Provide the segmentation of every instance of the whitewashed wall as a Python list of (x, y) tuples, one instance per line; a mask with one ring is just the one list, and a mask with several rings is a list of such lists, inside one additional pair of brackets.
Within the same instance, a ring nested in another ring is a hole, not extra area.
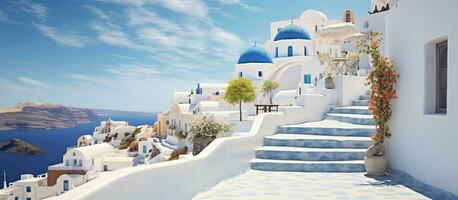
[[(456, 26), (458, 1), (452, 0), (429, 1), (425, 0), (400, 0), (398, 5), (387, 18), (387, 52), (394, 60), (400, 74), (400, 78), (397, 89), (399, 97), (393, 105), (393, 117), (391, 121), (392, 137), (388, 142), (389, 150), (389, 166), (408, 173), (421, 181), (446, 190), (453, 193), (458, 194), (458, 155), (458, 133), (456, 125), (458, 121), (458, 89), (458, 67), (458, 26)], [(448, 107), (446, 115), (434, 114), (426, 114), (426, 101), (432, 94), (428, 93), (428, 89), (435, 88), (430, 85), (435, 83), (434, 73), (427, 73), (430, 69), (435, 67), (433, 63), (435, 53), (427, 50), (431, 43), (445, 37), (448, 37)]]
[(57, 199), (143, 199), (146, 197), (150, 199), (189, 199), (199, 192), (206, 190), (222, 180), (244, 172), (249, 169), (250, 160), (254, 158), (254, 150), (258, 147), (262, 146), (263, 137), (274, 134), (280, 125), (302, 121), (310, 117), (308, 112), (290, 112), (286, 114), (280, 113), (268, 113), (258, 115), (254, 121), (250, 132), (241, 136), (222, 138), (217, 139), (213, 143), (197, 156), (189, 159), (173, 161), (155, 164), (122, 169), (104, 174), (96, 179), (73, 190), (55, 198)]

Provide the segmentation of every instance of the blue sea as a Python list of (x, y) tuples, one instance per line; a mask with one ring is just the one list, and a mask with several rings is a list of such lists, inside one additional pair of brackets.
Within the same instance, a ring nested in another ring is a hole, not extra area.
[[(0, 161), (1, 179), (3, 182), (3, 170), (6, 170), (8, 182), (18, 180), (20, 179), (20, 175), (26, 173), (37, 175), (47, 173), (47, 166), (63, 162), (62, 161), (62, 157), (66, 151), (67, 147), (75, 146), (78, 137), (82, 135), (91, 134), (96, 126), (100, 125), (100, 121), (94, 123), (78, 125), (78, 126), (71, 128), (45, 130), (23, 131), (0, 131), (0, 142), (12, 138), (17, 138), (26, 141), (45, 150), (46, 152), (40, 155), (29, 156), (0, 152)], [(156, 114), (133, 114), (131, 115), (120, 115), (102, 116), (102, 121), (110, 118), (113, 120), (127, 121), (131, 125), (135, 126), (147, 124), (153, 124), (156, 120)], [(1, 183), (0, 187), (4, 187)]]

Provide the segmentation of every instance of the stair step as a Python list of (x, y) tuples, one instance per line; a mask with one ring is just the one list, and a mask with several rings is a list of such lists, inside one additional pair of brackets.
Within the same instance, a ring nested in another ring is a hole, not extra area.
[(251, 162), (251, 167), (253, 170), (274, 171), (279, 171), (302, 172), (365, 172), (364, 160), (346, 161), (307, 161), (285, 160), (281, 160), (259, 159), (253, 159)]
[(366, 149), (340, 148), (310, 148), (292, 147), (270, 146), (264, 146), (259, 148), (255, 152), (256, 158), (268, 159), (289, 160), (319, 161), (332, 161), (355, 160), (360, 160), (364, 159)]
[(347, 123), (338, 121), (325, 119), (325, 120), (314, 122), (310, 122), (299, 124), (282, 126), (278, 129), (277, 133), (299, 134), (320, 135), (343, 136), (359, 136), (363, 137), (372, 136), (375, 131), (375, 126), (371, 125), (363, 125)]
[(361, 95), (359, 96), (359, 100), (368, 100), (369, 99), (369, 95), (367, 94), (365, 95)]
[(271, 136), (266, 136), (264, 139), (264, 146), (281, 146), (296, 147), (319, 148), (365, 148), (369, 147), (372, 143), (371, 137), (362, 137), (340, 136), (312, 135), (286, 134), (276, 134)]
[(332, 113), (328, 113), (326, 116), (327, 119), (339, 121), (348, 123), (364, 125), (375, 125), (375, 123), (372, 115), (368, 115), (350, 114), (344, 114)]
[(352, 106), (368, 106), (368, 100), (353, 100), (352, 102)]
[(333, 107), (330, 109), (330, 113), (334, 113), (349, 114), (358, 114), (367, 115), (371, 115), (371, 113), (368, 108), (368, 106), (344, 106), (340, 107)]

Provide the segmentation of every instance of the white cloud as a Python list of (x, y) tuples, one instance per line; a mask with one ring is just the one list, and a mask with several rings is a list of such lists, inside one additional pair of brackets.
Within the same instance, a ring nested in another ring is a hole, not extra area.
[(153, 28), (141, 28), (138, 32), (138, 36), (148, 42), (157, 43), (158, 43), (163, 47), (170, 48), (175, 48), (181, 45), (182, 43), (181, 38), (175, 35), (164, 33), (157, 29)]
[(88, 5), (84, 5), (86, 6), (82, 6), (90, 11), (90, 12), (99, 17), (102, 19), (107, 20), (111, 19), (111, 17), (104, 12), (98, 8), (94, 6)]
[(230, 5), (237, 5), (246, 10), (254, 12), (259, 12), (263, 11), (263, 9), (259, 7), (251, 5), (250, 5), (246, 3), (241, 0), (216, 0), (219, 2), (223, 4)]
[(96, 22), (91, 24), (91, 26), (96, 32), (100, 40), (105, 43), (116, 46), (122, 46), (137, 49), (141, 48), (137, 44), (133, 43), (129, 38), (127, 34), (126, 34), (122, 31), (115, 25), (110, 24), (106, 24), (102, 25), (101, 23), (96, 23)]
[(0, 10), (0, 21), (8, 23), (16, 23), (16, 21), (8, 17), (6, 13), (4, 11)]
[(90, 78), (90, 76), (83, 74), (70, 74), (68, 75), (67, 76), (67, 77), (72, 79), (79, 80), (89, 80)]
[(180, 31), (182, 30), (178, 24), (172, 21), (167, 19), (160, 16), (154, 12), (141, 7), (136, 7), (134, 8), (128, 8), (126, 11), (126, 15), (128, 18), (128, 24), (132, 26), (136, 26), (153, 25), (157, 26), (167, 31)]
[(134, 62), (136, 63), (122, 64), (120, 65), (115, 67), (107, 68), (105, 71), (111, 74), (119, 76), (141, 77), (152, 77), (152, 76), (160, 74), (160, 73), (155, 65), (151, 65), (142, 63)]
[(32, 24), (36, 27), (38, 31), (42, 33), (44, 35), (65, 46), (74, 47), (83, 47), (88, 42), (88, 38), (84, 36), (82, 36), (75, 32), (61, 29), (43, 24), (33, 23)]
[(41, 4), (39, 3), (35, 3), (28, 1), (24, 1), (21, 3), (25, 6), (21, 8), (23, 9), (22, 10), (33, 15), (38, 18), (40, 22), (45, 22), (48, 16), (47, 8)]
[(113, 53), (109, 54), (111, 55), (121, 59), (130, 60), (136, 60), (136, 58), (134, 57), (122, 55)]
[(199, 0), (154, 0), (157, 2), (167, 9), (180, 13), (188, 15), (201, 17), (205, 17), (208, 15), (209, 9), (207, 5), (203, 2)]
[(50, 89), (52, 86), (49, 84), (43, 81), (36, 80), (31, 78), (25, 77), (19, 76), (21, 77), (17, 77), (17, 81), (18, 80), (23, 83), (29, 86), (36, 87), (44, 88), (46, 89)]

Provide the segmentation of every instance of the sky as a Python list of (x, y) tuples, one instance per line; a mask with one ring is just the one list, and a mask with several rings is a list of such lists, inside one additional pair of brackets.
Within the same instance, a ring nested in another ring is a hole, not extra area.
[(349, 9), (353, 10), (357, 17), (366, 15), (370, 4), (370, 0), (124, 0), (98, 0), (34, 1), (21, 0), (17, 1), (0, 1), (0, 107), (13, 105), (19, 102), (52, 102), (73, 107), (142, 111), (162, 111), (168, 108), (174, 91), (190, 91), (200, 82), (225, 82), (230, 79), (239, 55), (256, 41), (261, 44), (270, 38), (270, 22), (295, 18), (307, 9), (315, 9), (323, 12), (331, 19), (341, 19), (344, 10)]

